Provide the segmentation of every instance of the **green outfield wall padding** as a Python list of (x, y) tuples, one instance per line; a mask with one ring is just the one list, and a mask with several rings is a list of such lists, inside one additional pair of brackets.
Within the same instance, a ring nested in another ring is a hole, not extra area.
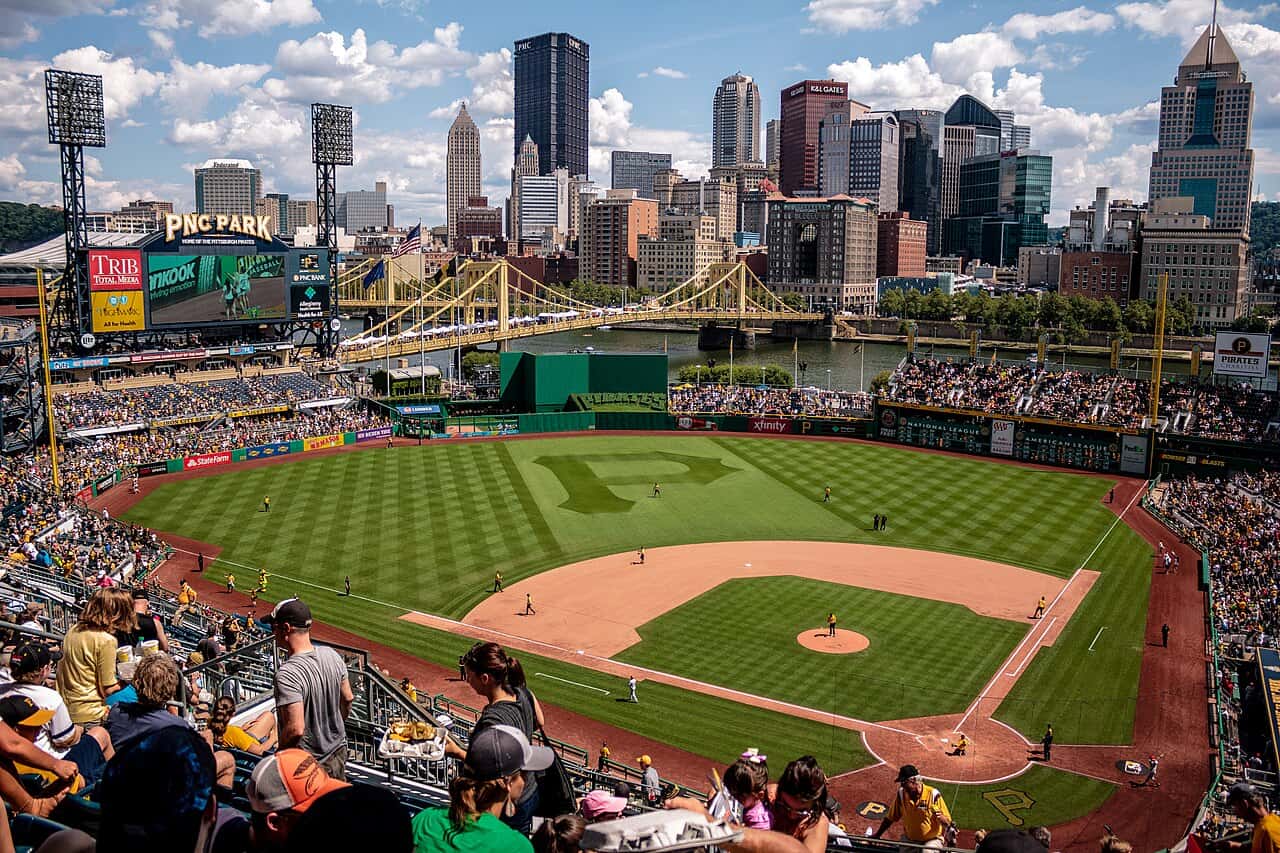
[(524, 414), (518, 416), (519, 430), (522, 434), (531, 433), (562, 432), (596, 429), (596, 414), (592, 412), (546, 412), (548, 413)]
[(175, 473), (183, 471), (183, 459), (179, 458), (167, 460), (166, 465), (166, 469), (167, 473)]
[(303, 452), (304, 448), (303, 442), (300, 440), (293, 440), (289, 442), (290, 448), (290, 453), (299, 453)]
[(596, 428), (602, 430), (669, 430), (675, 428), (675, 419), (669, 414), (658, 412), (595, 412), (595, 419)]
[(665, 394), (668, 374), (668, 359), (666, 354), (593, 353), (588, 356), (589, 368), (589, 391), (593, 393), (616, 392), (636, 393), (645, 392)]
[(232, 462), (243, 462), (246, 458), (246, 451), (243, 447), (232, 451)]
[(343, 435), (343, 445), (349, 445), (356, 443), (356, 432), (344, 432)]

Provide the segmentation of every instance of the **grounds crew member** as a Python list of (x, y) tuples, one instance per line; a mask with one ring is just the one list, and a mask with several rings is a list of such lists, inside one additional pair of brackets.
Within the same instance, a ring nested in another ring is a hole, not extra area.
[(940, 792), (923, 782), (918, 770), (914, 765), (905, 765), (900, 770), (897, 777), (899, 788), (886, 816), (872, 837), (880, 838), (894, 822), (902, 821), (904, 831), (903, 840), (922, 845), (926, 849), (939, 849), (946, 845), (946, 838), (952, 826), (952, 819)]

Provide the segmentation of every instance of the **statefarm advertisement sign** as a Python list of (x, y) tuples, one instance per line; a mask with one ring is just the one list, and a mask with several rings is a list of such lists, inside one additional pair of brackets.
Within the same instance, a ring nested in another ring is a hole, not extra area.
[(185, 457), (183, 461), (183, 466), (184, 470), (195, 470), (225, 464), (229, 464), (232, 460), (232, 455), (230, 451), (226, 452), (211, 453)]

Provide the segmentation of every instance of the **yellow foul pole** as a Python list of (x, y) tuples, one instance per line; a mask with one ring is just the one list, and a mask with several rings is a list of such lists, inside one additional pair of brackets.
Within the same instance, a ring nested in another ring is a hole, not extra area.
[(61, 489), (53, 398), (51, 386), (50, 357), (46, 290), (42, 268), (37, 268), (37, 282), (39, 315), (43, 368), (44, 395), (51, 462), (52, 480), (55, 494), (60, 493)]
[(1168, 273), (1162, 273), (1159, 277), (1159, 285), (1156, 306), (1155, 317), (1154, 352), (1152, 365), (1150, 399), (1150, 418), (1153, 428), (1157, 421), (1159, 413), (1160, 389), (1163, 351), (1168, 294)]

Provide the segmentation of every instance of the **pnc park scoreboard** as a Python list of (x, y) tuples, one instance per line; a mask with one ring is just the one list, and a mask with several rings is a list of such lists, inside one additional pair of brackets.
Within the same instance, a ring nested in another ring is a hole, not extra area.
[(169, 215), (166, 229), (144, 239), (139, 245), (126, 248), (91, 248), (84, 252), (87, 313), (83, 316), (81, 333), (95, 336), (193, 327), (327, 321), (332, 309), (332, 260), (326, 247), (293, 248), (271, 233), (269, 216)]

